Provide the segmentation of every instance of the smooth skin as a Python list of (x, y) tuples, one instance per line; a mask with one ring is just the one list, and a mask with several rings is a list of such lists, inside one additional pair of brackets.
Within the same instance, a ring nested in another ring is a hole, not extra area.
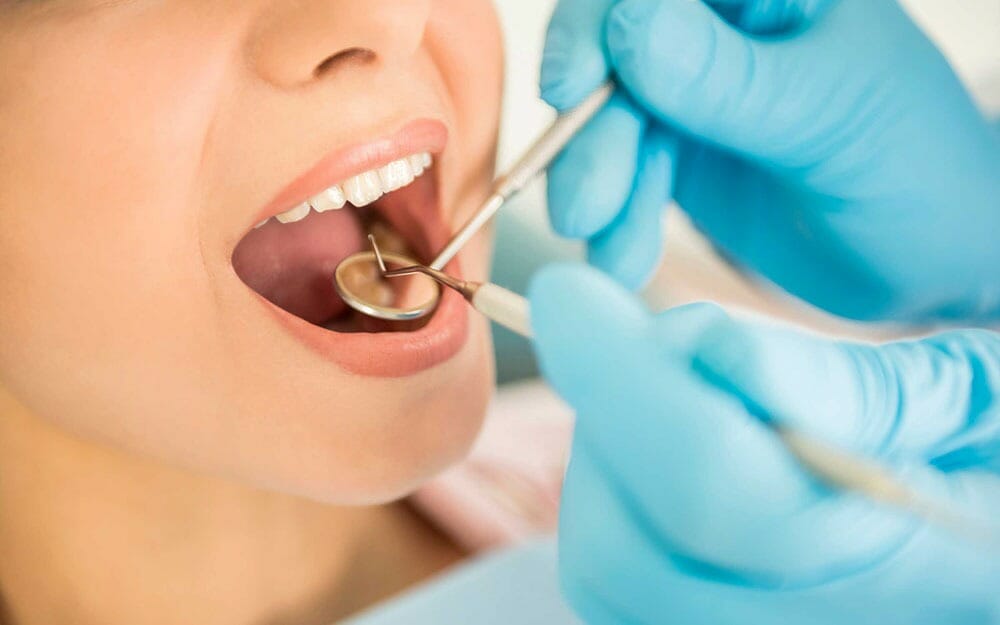
[[(489, 0), (37, 0), (0, 2), (0, 473), (0, 603), (6, 624), (330, 623), (437, 570), (461, 555), (401, 505), (386, 506), (465, 455), (477, 435), (492, 388), (492, 362), (487, 323), (473, 317), (467, 343), (450, 361), (410, 377), (366, 378), (343, 370), (290, 335), (234, 272), (232, 250), (275, 194), (333, 150), (389, 136), (414, 119), (438, 118), (449, 128), (449, 143), (435, 163), (444, 217), (455, 227), (487, 195), (491, 181), (503, 77), (499, 23)], [(463, 271), (470, 277), (486, 277), (490, 243), (485, 235), (463, 251)]]
[(550, 24), (542, 74), (542, 97), (559, 109), (569, 108), (609, 75), (616, 77), (623, 92), (566, 150), (549, 173), (549, 202), (553, 227), (565, 236), (588, 240), (591, 262), (633, 289), (642, 285), (658, 263), (662, 241), (660, 215), (672, 197), (731, 262), (828, 311), (851, 318), (920, 321), (947, 319), (995, 319), (1000, 313), (1000, 290), (994, 278), (1000, 255), (995, 233), (1000, 230), (1000, 134), (976, 108), (945, 59), (893, 0), (716, 0), (561, 0)]

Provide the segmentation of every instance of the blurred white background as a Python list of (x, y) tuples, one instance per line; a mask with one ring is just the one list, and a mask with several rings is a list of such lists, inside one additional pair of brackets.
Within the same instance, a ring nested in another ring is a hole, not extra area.
[[(964, 79), (994, 111), (1000, 111), (1000, 0), (903, 0), (903, 4), (945, 52)], [(506, 34), (507, 58), (507, 94), (505, 99), (504, 132), (501, 139), (500, 154), (501, 165), (508, 164), (550, 118), (551, 112), (538, 98), (537, 80), (546, 25), (556, 0), (496, 0)]]
[[(886, 337), (885, 330), (858, 327), (829, 317), (779, 296), (749, 287), (741, 277), (715, 258), (710, 249), (688, 225), (679, 211), (671, 211), (667, 227), (667, 254), (659, 274), (645, 294), (655, 309), (694, 299), (709, 299), (747, 310), (759, 311), (828, 333), (866, 338)], [(942, 49), (984, 108), (1000, 115), (1000, 0), (906, 0), (901, 2)], [(499, 155), (500, 167), (507, 167), (552, 118), (553, 112), (538, 99), (538, 75), (546, 25), (556, 0), (496, 0), (506, 34), (507, 58), (507, 85)], [(562, 256), (580, 254), (579, 247), (555, 240), (547, 232), (543, 184), (535, 184), (510, 209), (519, 224), (528, 226), (539, 239), (534, 246), (551, 246)], [(509, 278), (511, 286), (517, 288), (524, 275)]]

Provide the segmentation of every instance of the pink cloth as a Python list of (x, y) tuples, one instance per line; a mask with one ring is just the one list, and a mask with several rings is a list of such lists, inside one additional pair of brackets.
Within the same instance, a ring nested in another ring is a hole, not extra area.
[(462, 546), (475, 552), (514, 544), (531, 537), (554, 532), (557, 524), (559, 499), (572, 429), (572, 411), (541, 382), (534, 381), (502, 388), (492, 403), (482, 432), (467, 459), (430, 482), (412, 496), (412, 501), (417, 508)]

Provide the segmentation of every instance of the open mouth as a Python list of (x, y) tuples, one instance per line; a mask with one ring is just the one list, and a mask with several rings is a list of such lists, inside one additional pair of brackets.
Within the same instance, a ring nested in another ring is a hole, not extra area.
[[(464, 339), (465, 324), (450, 297), (443, 297), (437, 311), (424, 318), (404, 323), (371, 318), (350, 308), (337, 293), (332, 282), (335, 270), (345, 258), (368, 247), (367, 234), (374, 234), (381, 248), (425, 262), (448, 239), (449, 231), (441, 214), (435, 156), (443, 147), (444, 126), (434, 123), (415, 123), (389, 139), (331, 155), (286, 189), (258, 217), (259, 223), (248, 231), (232, 253), (233, 268), (241, 280), (268, 303), (295, 318), (293, 330), (324, 351), (346, 356), (348, 367), (357, 370), (358, 359), (343, 352), (365, 351), (365, 362), (375, 362), (375, 351), (398, 364), (393, 374), (408, 373), (446, 358), (458, 350)], [(366, 300), (385, 305), (399, 302), (407, 286), (382, 279), (373, 263), (370, 274), (355, 276), (355, 291), (364, 294)], [(381, 366), (359, 372), (388, 374)], [(409, 356), (411, 367), (404, 366)]]
[[(256, 292), (278, 307), (312, 324), (342, 332), (408, 331), (421, 327), (426, 322), (405, 324), (374, 319), (350, 309), (334, 290), (332, 277), (341, 260), (367, 247), (367, 233), (373, 233), (383, 249), (426, 262), (431, 246), (424, 222), (415, 218), (413, 208), (435, 206), (436, 193), (431, 171), (433, 159), (429, 153), (422, 152), (395, 160), (377, 169), (368, 170), (327, 188), (303, 202), (262, 222), (243, 238), (233, 253), (233, 265), (240, 278)], [(357, 276), (358, 289), (369, 302), (391, 305), (397, 298), (398, 285), (381, 279), (373, 265), (370, 274)]]

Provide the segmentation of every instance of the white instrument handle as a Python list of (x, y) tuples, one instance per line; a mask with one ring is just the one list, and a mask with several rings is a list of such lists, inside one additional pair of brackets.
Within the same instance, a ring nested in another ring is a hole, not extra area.
[(471, 299), (472, 305), (480, 312), (493, 321), (524, 337), (531, 338), (530, 313), (528, 301), (520, 295), (492, 283), (484, 283), (477, 288)]

